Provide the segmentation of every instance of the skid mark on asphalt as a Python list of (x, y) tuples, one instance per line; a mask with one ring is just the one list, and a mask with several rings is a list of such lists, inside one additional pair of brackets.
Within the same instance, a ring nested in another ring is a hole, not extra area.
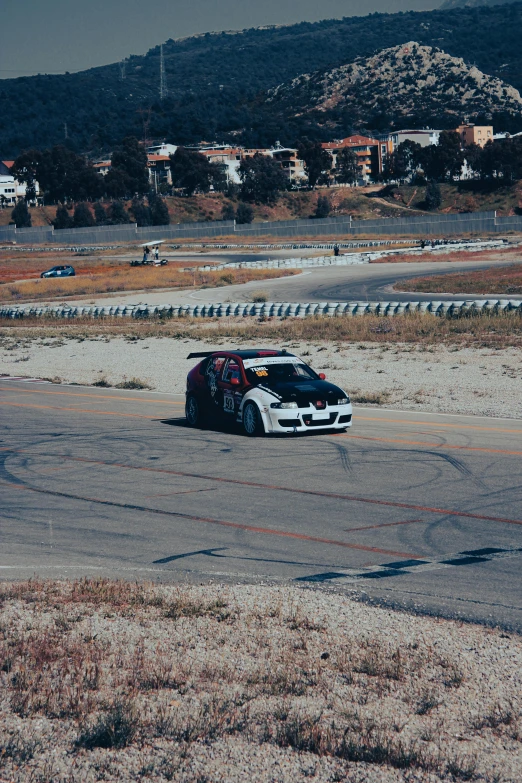
[(342, 571), (334, 571), (321, 573), (303, 577), (298, 577), (293, 581), (314, 582), (333, 582), (387, 579), (393, 577), (416, 574), (421, 572), (461, 566), (474, 565), (485, 563), (498, 559), (509, 558), (522, 555), (522, 548), (501, 549), (501, 548), (488, 547), (476, 550), (468, 550), (435, 558), (414, 559), (407, 561), (387, 563), (362, 569), (346, 569)]
[(286, 531), (266, 528), (207, 517), (202, 517), (186, 513), (165, 510), (133, 504), (121, 503), (94, 497), (78, 495), (39, 488), (12, 482), (0, 482), (5, 486), (10, 486), (18, 490), (32, 492), (62, 498), (71, 499), (113, 507), (188, 520), (255, 533), (335, 546), (361, 551), (365, 551), (392, 555), (403, 558), (418, 558), (415, 554), (362, 545)]
[(351, 528), (345, 529), (345, 532), (363, 531), (394, 526), (398, 526), (422, 522), (426, 521), (419, 518), (420, 519), (413, 519), (394, 522), (385, 523), (360, 527), (355, 528)]
[(522, 456), (522, 451), (509, 450), (480, 447), (464, 446), (449, 444), (440, 444), (423, 441), (416, 441), (403, 439), (389, 438), (383, 438), (349, 434), (345, 433), (339, 433), (331, 436), (359, 440), (363, 440), (373, 442), (391, 443), (422, 446), (438, 449), (457, 450), (498, 454), (517, 456)]
[(87, 464), (101, 465), (109, 467), (201, 479), (227, 484), (279, 491), (310, 496), (344, 500), (366, 504), (420, 511), (448, 516), (453, 516), (522, 526), (522, 520), (480, 514), (437, 507), (431, 507), (408, 503), (369, 498), (339, 493), (333, 493), (274, 485), (196, 473), (177, 471), (171, 469), (139, 466), (124, 463), (104, 461), (58, 454), (35, 452), (28, 449), (5, 448), (0, 448), (4, 452), (30, 454), (37, 457), (50, 457), (56, 459), (60, 458), (66, 460)]

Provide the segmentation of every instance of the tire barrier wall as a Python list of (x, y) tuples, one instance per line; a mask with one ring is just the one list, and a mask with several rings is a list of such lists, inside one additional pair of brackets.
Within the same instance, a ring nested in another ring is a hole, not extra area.
[(505, 247), (504, 240), (487, 240), (475, 242), (461, 242), (453, 241), (446, 245), (427, 246), (423, 248), (418, 246), (411, 248), (380, 250), (344, 254), (337, 256), (320, 256), (309, 258), (298, 258), (276, 259), (261, 261), (228, 262), (220, 265), (207, 265), (197, 268), (201, 271), (218, 271), (237, 268), (260, 269), (297, 269), (327, 266), (341, 266), (367, 264), (375, 260), (397, 255), (420, 255), (426, 253), (431, 253), (435, 256), (446, 255), (453, 252), (479, 252), (485, 250)]
[(137, 319), (154, 317), (161, 318), (191, 317), (197, 318), (246, 317), (287, 317), (340, 316), (349, 317), (373, 315), (390, 317), (414, 313), (429, 314), (440, 317), (455, 317), (512, 313), (522, 316), (522, 300), (507, 299), (413, 302), (336, 302), (275, 303), (265, 302), (170, 305), (171, 304), (155, 305), (84, 306), (74, 307), (61, 306), (49, 307), (0, 307), (0, 318), (16, 319), (41, 317), (71, 319), (86, 318), (128, 317)]
[(425, 236), (476, 233), (480, 234), (510, 231), (522, 231), (522, 216), (497, 217), (494, 211), (452, 214), (440, 213), (356, 221), (349, 216), (330, 217), (322, 219), (267, 222), (244, 225), (229, 221), (200, 222), (138, 228), (136, 224), (100, 227), (56, 230), (52, 227), (39, 227), (20, 229), (10, 226), (0, 228), (0, 241), (39, 243), (100, 244), (116, 241), (146, 241), (159, 236), (165, 239), (207, 238), (232, 235), (252, 238), (265, 236), (288, 237), (304, 235), (312, 236), (337, 235), (353, 236), (369, 234), (388, 235), (396, 234)]

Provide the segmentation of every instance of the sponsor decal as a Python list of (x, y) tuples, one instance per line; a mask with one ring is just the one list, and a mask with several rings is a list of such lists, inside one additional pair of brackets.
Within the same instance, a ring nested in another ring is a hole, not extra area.
[(245, 369), (253, 368), (256, 369), (266, 369), (266, 366), (276, 364), (304, 364), (304, 362), (297, 357), (281, 356), (277, 356), (275, 357), (266, 357), (250, 359), (245, 359), (243, 362)]

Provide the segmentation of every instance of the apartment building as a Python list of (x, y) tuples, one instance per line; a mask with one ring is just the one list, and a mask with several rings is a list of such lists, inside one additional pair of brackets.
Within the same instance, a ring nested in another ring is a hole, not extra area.
[(493, 141), (494, 135), (492, 126), (478, 126), (471, 124), (461, 124), (456, 130), (460, 137), (464, 145), (468, 145), (475, 144), (483, 148), (489, 140)]
[(360, 173), (359, 184), (365, 184), (371, 179), (375, 179), (382, 172), (384, 163), (387, 157), (393, 150), (393, 143), (388, 139), (377, 140), (359, 135), (356, 135), (332, 142), (324, 143), (321, 146), (330, 153), (333, 159), (333, 167), (337, 167), (337, 156), (343, 149), (351, 149), (357, 156)]
[(269, 154), (274, 160), (278, 162), (291, 183), (297, 183), (307, 176), (304, 167), (304, 162), (298, 156), (297, 149), (282, 147), (277, 142), (275, 147), (269, 150), (264, 154)]

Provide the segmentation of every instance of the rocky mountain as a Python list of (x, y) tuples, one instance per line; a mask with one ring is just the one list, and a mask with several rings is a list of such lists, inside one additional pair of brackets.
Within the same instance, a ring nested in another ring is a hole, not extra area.
[[(265, 92), (306, 72), (329, 71), (361, 58), (371, 58), (376, 51), (414, 41), (425, 47), (435, 46), (522, 91), (522, 1), (510, 5), (349, 17), (277, 27), (215, 33), (168, 41), (163, 45), (168, 94), (160, 101), (160, 46), (142, 55), (130, 55), (125, 64), (117, 63), (76, 73), (0, 79), (0, 159), (9, 159), (29, 147), (45, 148), (64, 141), (67, 124), (67, 144), (76, 150), (104, 154), (128, 133), (185, 144), (206, 140), (240, 141), (248, 146), (266, 146), (278, 139), (284, 144), (292, 144), (305, 134), (313, 138), (324, 138), (324, 112), (319, 112), (317, 122), (312, 111), (297, 117), (298, 109), (291, 106), (288, 115), (267, 103)], [(416, 115), (419, 122), (446, 127), (443, 122), (454, 122), (437, 101), (438, 114), (428, 110)], [(496, 127), (513, 133), (522, 130), (522, 117), (504, 112), (493, 120)], [(349, 134), (354, 126), (351, 113), (337, 111), (335, 121), (339, 134)], [(368, 127), (384, 130), (390, 126), (390, 118), (377, 110)]]
[(522, 99), (518, 90), (496, 77), (488, 76), (476, 67), (433, 46), (423, 46), (413, 40), (403, 44), (385, 49), (370, 57), (356, 59), (350, 63), (330, 70), (302, 75), (270, 91), (266, 102), (276, 113), (302, 115), (311, 114), (319, 123), (334, 126), (341, 116), (348, 114), (352, 117), (354, 126), (368, 126), (377, 115), (388, 117), (393, 124), (408, 124), (411, 117), (450, 115), (458, 122), (465, 116), (474, 117), (500, 112), (522, 116)]

